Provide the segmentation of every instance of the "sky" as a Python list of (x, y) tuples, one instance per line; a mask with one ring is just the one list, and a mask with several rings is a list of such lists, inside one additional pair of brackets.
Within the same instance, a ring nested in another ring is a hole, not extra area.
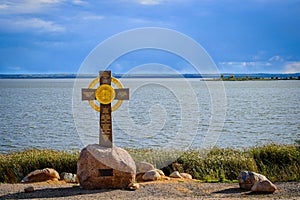
[[(300, 0), (163, 0), (36, 0), (0, 0), (0, 74), (60, 73), (77, 73), (84, 60), (97, 45), (116, 34), (133, 29), (148, 27), (159, 27), (177, 31), (193, 39), (203, 47), (215, 63), (220, 73), (291, 73), (300, 72)], [(118, 66), (116, 73), (126, 73), (132, 67), (149, 63), (156, 63), (172, 67), (182, 73), (188, 73), (193, 72), (184, 60), (168, 53), (155, 50), (142, 51), (123, 56), (115, 61), (113, 65)]]

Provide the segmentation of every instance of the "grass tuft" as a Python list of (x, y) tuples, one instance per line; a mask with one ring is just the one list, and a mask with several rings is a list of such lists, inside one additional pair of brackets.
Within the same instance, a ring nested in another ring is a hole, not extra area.
[(261, 147), (257, 148), (252, 148), (250, 151), (257, 165), (259, 173), (266, 174), (271, 181), (278, 181), (276, 180), (285, 181), (300, 181), (300, 151), (298, 145), (280, 145), (272, 144)]
[[(158, 168), (161, 168), (167, 175), (174, 171), (185, 172), (190, 174), (195, 178), (203, 182), (236, 182), (236, 178), (242, 170), (254, 171), (267, 176), (272, 181), (300, 181), (300, 146), (299, 142), (294, 145), (282, 145), (272, 144), (260, 147), (255, 147), (244, 150), (228, 149), (214, 148), (210, 150), (190, 150), (186, 152), (146, 149), (126, 149), (135, 159), (136, 162), (144, 161), (152, 163)], [(5, 183), (15, 183), (19, 182), (29, 173), (37, 169), (42, 169), (47, 167), (56, 169), (59, 173), (64, 172), (76, 173), (77, 161), (79, 155), (78, 151), (71, 152), (48, 150), (42, 150), (33, 149), (9, 154), (0, 154), (0, 182)], [(170, 166), (163, 166), (166, 160), (170, 160)]]
[(63, 172), (67, 172), (76, 173), (77, 164), (77, 160), (80, 152), (75, 152), (71, 153), (63, 151), (43, 150), (32, 149), (24, 151), (7, 154), (0, 154), (0, 182), (7, 183), (15, 183), (19, 182), (29, 173), (35, 170), (40, 169), (47, 168), (52, 168), (56, 169), (59, 173)]

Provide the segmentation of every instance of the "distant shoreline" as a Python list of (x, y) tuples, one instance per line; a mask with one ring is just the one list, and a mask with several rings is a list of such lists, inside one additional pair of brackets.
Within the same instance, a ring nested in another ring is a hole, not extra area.
[(236, 77), (233, 75), (227, 76), (221, 75), (220, 78), (214, 79), (211, 80), (220, 81), (265, 81), (287, 80), (300, 80), (300, 76), (294, 76), (284, 77), (276, 75), (271, 77), (261, 77), (255, 76), (257, 77), (249, 76), (240, 77)]
[[(300, 80), (300, 73), (287, 74), (281, 73), (276, 74), (276, 73), (270, 74), (266, 73), (244, 74), (234, 74), (225, 73), (221, 74), (166, 74), (113, 74), (114, 77), (119, 78), (195, 78), (217, 80), (229, 81), (252, 80)], [(74, 74), (0, 74), (0, 79), (64, 79), (87, 78), (96, 78), (98, 75), (84, 74), (80, 75)]]

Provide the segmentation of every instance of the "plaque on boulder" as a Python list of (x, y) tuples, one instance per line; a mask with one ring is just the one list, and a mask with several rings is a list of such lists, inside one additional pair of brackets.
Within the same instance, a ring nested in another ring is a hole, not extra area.
[[(128, 188), (135, 182), (136, 170), (136, 166), (134, 161), (128, 152), (121, 148), (113, 146), (112, 123), (112, 111), (116, 110), (121, 105), (123, 100), (129, 100), (129, 89), (123, 87), (123, 85), (115, 78), (111, 76), (111, 71), (100, 71), (99, 76), (91, 82), (88, 88), (82, 89), (82, 100), (88, 100), (90, 105), (97, 111), (100, 112), (99, 129), (99, 144), (90, 144), (81, 151), (77, 164), (77, 175), (81, 186), (86, 189), (122, 188)], [(112, 81), (119, 89), (114, 89), (111, 85)], [(114, 106), (110, 106), (114, 100), (118, 100)], [(94, 90), (94, 86), (99, 82), (99, 87)], [(99, 101), (100, 106), (95, 103), (94, 101)]]

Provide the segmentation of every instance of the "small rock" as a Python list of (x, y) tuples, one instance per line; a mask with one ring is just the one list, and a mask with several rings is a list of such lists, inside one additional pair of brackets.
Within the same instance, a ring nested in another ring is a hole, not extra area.
[(28, 182), (41, 182), (51, 180), (56, 181), (60, 179), (60, 177), (58, 173), (55, 169), (50, 168), (46, 168), (41, 170), (36, 170), (30, 173), (26, 176), (25, 176), (21, 182), (23, 183)]
[(140, 162), (138, 166), (138, 172), (140, 173), (144, 172), (142, 173), (152, 170), (156, 169), (155, 168), (153, 165), (147, 162)]
[(180, 176), (187, 179), (193, 179), (191, 175), (187, 173), (180, 173)]
[(159, 169), (155, 169), (161, 176), (165, 176), (164, 172), (163, 171)]
[(131, 183), (130, 185), (129, 183), (128, 189), (133, 191), (139, 189), (140, 187), (141, 186), (137, 183)]
[(25, 193), (30, 193), (34, 192), (34, 187), (32, 186), (28, 186), (30, 187), (26, 187), (24, 190)]
[(138, 183), (139, 182), (143, 181), (143, 177), (145, 173), (143, 172), (139, 173), (137, 173), (135, 177), (135, 179)]
[(69, 183), (78, 183), (78, 180), (76, 174), (68, 173), (64, 172), (60, 174), (60, 178), (66, 182)]
[(162, 179), (165, 180), (171, 180), (171, 178), (166, 176), (163, 176)]
[(251, 190), (252, 186), (257, 182), (264, 180), (268, 180), (265, 176), (254, 172), (248, 171), (243, 171), (239, 174), (238, 179), (238, 180), (240, 188), (248, 190)]
[(139, 182), (143, 181), (142, 176), (146, 173), (139, 173), (137, 174), (136, 175), (136, 181)]
[(263, 180), (258, 182), (257, 182), (252, 186), (251, 190), (252, 192), (267, 193), (274, 193), (277, 189), (277, 188), (271, 181), (267, 180)]
[(182, 177), (178, 171), (174, 171), (174, 172), (170, 174), (170, 177), (175, 178), (182, 178)]
[(145, 173), (142, 177), (143, 180), (146, 181), (153, 181), (160, 180), (161, 178), (160, 174), (155, 170), (151, 170), (146, 172)]

